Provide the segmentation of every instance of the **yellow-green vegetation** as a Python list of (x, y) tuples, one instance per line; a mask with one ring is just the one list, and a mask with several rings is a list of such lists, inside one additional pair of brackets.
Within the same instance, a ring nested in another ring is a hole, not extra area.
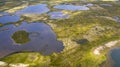
[[(47, 21), (48, 20), (48, 16), (45, 14), (40, 14), (42, 15), (36, 14), (24, 14), (23, 16), (22, 14), (22, 19), (20, 20), (24, 21), (31, 22), (43, 21)], [(38, 17), (39, 17), (39, 18), (38, 19)]]
[[(99, 67), (99, 66), (102, 62), (106, 60), (106, 56), (104, 55), (108, 52), (106, 51), (102, 52), (101, 55), (97, 55), (93, 54), (93, 52), (94, 48), (98, 46), (103, 45), (108, 42), (113, 40), (117, 40), (120, 39), (120, 24), (115, 21), (101, 17), (99, 16), (107, 16), (109, 17), (120, 16), (119, 11), (120, 13), (120, 7), (119, 9), (120, 3), (118, 2), (91, 2), (91, 3), (95, 4), (100, 7), (94, 7), (87, 11), (74, 11), (76, 12), (68, 11), (62, 11), (64, 12), (71, 15), (69, 19), (52, 20), (48, 19), (47, 18), (46, 23), (50, 25), (55, 33), (56, 33), (58, 39), (62, 41), (63, 41), (65, 47), (63, 51), (59, 53), (55, 53), (51, 55), (47, 56), (44, 56), (38, 53), (19, 53), (11, 55), (1, 59), (1, 61), (4, 61), (10, 63), (25, 63), (30, 64), (30, 67), (35, 67), (33, 66), (40, 67), (45, 67), (43, 66), (50, 67)], [(80, 44), (75, 41), (78, 41), (82, 39), (85, 39), (89, 41), (83, 45)], [(111, 7), (99, 6), (100, 3), (108, 3), (114, 5)], [(17, 33), (21, 36), (28, 37), (28, 33), (24, 31), (25, 36), (21, 35), (21, 31)], [(65, 3), (74, 3), (71, 1), (69, 1)], [(18, 38), (19, 35), (18, 35), (14, 37), (15, 39)], [(80, 1), (76, 1), (75, 4), (78, 4), (79, 2)], [(40, 17), (35, 17), (35, 19), (38, 19)], [(18, 40), (22, 41), (21, 39), (17, 39), (17, 42)], [(86, 3), (90, 3), (90, 2), (86, 2)], [(39, 21), (41, 20), (36, 20)], [(30, 18), (32, 18), (31, 16)], [(28, 38), (27, 40), (29, 40)], [(17, 60), (14, 60), (15, 59)]]
[[(50, 57), (49, 56), (45, 56), (41, 55), (38, 53), (17, 53), (19, 54), (15, 54), (10, 56), (6, 58), (1, 59), (3, 60), (9, 64), (9, 65), (5, 67), (7, 67), (11, 64), (15, 64), (20, 63), (29, 64), (29, 67), (41, 66), (39, 67), (48, 66), (50, 63)], [(19, 57), (17, 58), (14, 57)], [(9, 60), (9, 58), (10, 58), (10, 59)], [(13, 61), (14, 61), (14, 62), (13, 63)]]
[(12, 36), (12, 38), (15, 42), (19, 44), (23, 44), (29, 42), (30, 41), (29, 34), (29, 33), (23, 30), (22, 30), (15, 32)]
[(16, 7), (13, 8), (5, 11), (6, 12), (10, 13), (14, 13), (15, 12), (28, 6), (28, 4), (23, 4), (23, 5)]
[(0, 26), (3, 26), (2, 22), (1, 24), (0, 22)]

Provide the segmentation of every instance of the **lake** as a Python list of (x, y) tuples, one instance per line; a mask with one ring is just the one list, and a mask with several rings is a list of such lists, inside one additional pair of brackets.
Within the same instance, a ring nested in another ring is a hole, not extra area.
[[(1, 30), (0, 35), (1, 36), (0, 39), (0, 58), (1, 58), (8, 55), (18, 52), (23, 52), (21, 51), (25, 52), (23, 51), (27, 52), (31, 51), (32, 52), (38, 52), (44, 55), (48, 55), (54, 53), (54, 52), (56, 53), (62, 51), (64, 47), (62, 42), (57, 40), (55, 33), (54, 33), (50, 27), (46, 24), (41, 22), (37, 22), (33, 23), (22, 22), (22, 24), (18, 26), (17, 27), (13, 25), (9, 25), (1, 27), (0, 30)], [(24, 39), (20, 37), (24, 36), (24, 34), (25, 33), (19, 34), (17, 35), (16, 39), (12, 39), (13, 34), (16, 32), (18, 32), (19, 31), (25, 31), (29, 33), (29, 37), (26, 37), (25, 39), (25, 36)], [(24, 40), (26, 39), (28, 38), (30, 39), (29, 41), (24, 43), (24, 41), (22, 44), (20, 43), (16, 43), (15, 40), (19, 39), (19, 40), (23, 41), (21, 40), (25, 41)]]

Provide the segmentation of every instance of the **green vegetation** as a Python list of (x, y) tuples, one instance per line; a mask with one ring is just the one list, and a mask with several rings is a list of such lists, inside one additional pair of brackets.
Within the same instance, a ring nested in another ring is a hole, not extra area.
[(0, 22), (0, 27), (3, 26), (2, 22), (1, 24)]
[(12, 36), (13, 40), (17, 43), (19, 44), (23, 44), (29, 42), (30, 41), (29, 37), (29, 33), (23, 30), (22, 30), (15, 32)]
[[(50, 57), (48, 56), (43, 56), (38, 53), (18, 53), (13, 55), (12, 55), (8, 57), (1, 59), (3, 60), (9, 64), (9, 65), (5, 67), (8, 67), (12, 62), (14, 64), (20, 62), (19, 63), (29, 64), (29, 67), (41, 66), (39, 67), (48, 66), (50, 63)], [(17, 57), (17, 58), (16, 59), (16, 57)], [(10, 59), (9, 60), (9, 58), (10, 58)], [(14, 63), (13, 62), (14, 60)]]
[[(1, 59), (1, 61), (4, 61), (10, 63), (25, 63), (30, 64), (31, 67), (35, 67), (33, 66), (40, 67), (44, 67), (42, 66), (51, 67), (91, 67), (99, 67), (99, 66), (102, 62), (106, 60), (106, 56), (104, 55), (108, 52), (106, 51), (102, 52), (101, 55), (97, 55), (93, 54), (93, 50), (98, 46), (102, 45), (110, 41), (117, 40), (119, 40), (120, 38), (120, 24), (115, 21), (105, 18), (105, 17), (109, 17), (120, 16), (119, 11), (120, 13), (120, 3), (118, 2), (99, 2), (95, 1), (97, 2), (85, 2), (87, 3), (91, 3), (95, 4), (100, 7), (91, 7), (91, 9), (87, 11), (73, 11), (75, 12), (69, 11), (62, 11), (71, 15), (69, 19), (61, 19), (55, 20), (49, 19), (49, 17), (45, 15), (45, 17), (48, 19), (44, 22), (51, 26), (53, 30), (56, 34), (59, 40), (63, 41), (65, 48), (61, 53), (55, 53), (49, 56), (44, 56), (38, 53), (19, 53), (11, 55)], [(14, 39), (16, 43), (25, 43), (29, 41), (30, 40), (28, 37), (29, 33), (25, 31), (17, 31), (19, 32), (15, 32), (12, 37)], [(32, 16), (28, 17), (27, 18), (26, 21), (30, 19), (34, 20), (35, 21), (42, 21), (44, 20), (40, 19), (40, 15), (39, 15), (35, 17)], [(80, 45), (82, 44), (75, 42), (80, 40), (82, 39), (86, 39), (89, 41), (83, 45)], [(99, 6), (100, 3), (112, 4), (113, 6), (111, 7)], [(74, 4), (79, 4), (79, 2), (78, 1), (74, 1)], [(73, 3), (73, 1), (66, 1), (66, 3)], [(25, 19), (27, 17), (22, 17)], [(31, 57), (33, 57), (32, 61), (31, 58)], [(51, 10), (55, 10), (53, 9), (51, 8)], [(63, 3), (62, 0), (61, 3)], [(103, 16), (105, 16), (104, 17), (100, 17)], [(51, 7), (50, 5), (49, 7)], [(59, 11), (58, 9), (57, 11)], [(17, 60), (14, 60), (15, 59)]]

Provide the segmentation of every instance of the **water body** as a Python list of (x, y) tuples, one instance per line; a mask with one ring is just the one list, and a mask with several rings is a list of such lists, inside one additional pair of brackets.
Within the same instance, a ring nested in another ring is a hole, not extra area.
[(4, 15), (2, 16), (7, 15), (11, 15), (9, 13), (5, 12), (0, 12), (0, 15)]
[[(12, 54), (16, 52), (20, 52), (24, 51), (31, 52), (38, 52), (44, 55), (48, 55), (53, 53), (56, 52), (54, 53), (61, 52), (64, 48), (63, 43), (60, 41), (58, 41), (55, 34), (49, 26), (43, 23), (39, 23), (37, 22), (33, 23), (29, 23), (29, 24), (25, 22), (21, 22), (23, 23), (21, 25), (17, 27), (13, 25), (9, 25), (1, 27), (0, 30), (2, 30), (0, 33), (0, 58), (2, 58), (8, 55)], [(12, 39), (11, 35), (12, 36), (15, 32), (20, 31), (23, 30), (29, 33), (29, 35), (30, 41), (26, 43), (22, 44), (20, 44), (14, 43), (16, 42)], [(7, 29), (5, 30), (2, 29)]]
[(20, 20), (20, 16), (13, 16), (8, 15), (4, 16), (1, 16), (0, 19), (0, 23), (5, 24), (11, 22), (16, 22)]
[(115, 62), (113, 66), (114, 67), (120, 67), (120, 48), (116, 48), (118, 49), (113, 49), (111, 53), (112, 60)]
[(85, 44), (89, 42), (87, 39), (79, 39), (81, 40), (76, 40), (74, 41), (78, 44), (82, 44), (81, 45)]
[(64, 12), (57, 11), (55, 12), (51, 12), (47, 14), (49, 15), (51, 19), (65, 19), (69, 18), (69, 15), (67, 14), (62, 13)]
[(45, 13), (49, 11), (49, 7), (48, 9), (47, 4), (39, 4), (37, 5), (31, 5), (23, 9), (16, 12), (15, 15), (30, 14), (40, 14)]
[(70, 5), (66, 5), (62, 4), (64, 5), (58, 5), (53, 7), (53, 8), (66, 10), (76, 11), (77, 10), (88, 10), (90, 9), (86, 6), (82, 6)]

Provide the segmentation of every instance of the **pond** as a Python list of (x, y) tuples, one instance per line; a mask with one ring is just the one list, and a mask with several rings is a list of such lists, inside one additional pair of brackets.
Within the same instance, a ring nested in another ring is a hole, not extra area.
[(64, 4), (66, 5), (62, 4), (64, 5), (57, 5), (53, 7), (53, 8), (66, 10), (76, 11), (77, 10), (88, 10), (90, 9), (86, 6), (85, 5), (81, 6), (72, 5), (68, 5)]
[(40, 14), (45, 13), (49, 11), (49, 7), (48, 9), (47, 4), (38, 4), (36, 5), (31, 5), (23, 9), (16, 12), (15, 11), (15, 15), (30, 14)]
[(4, 16), (5, 15), (11, 15), (9, 13), (5, 12), (0, 12), (0, 15)]
[(0, 19), (0, 23), (5, 24), (11, 22), (16, 22), (20, 20), (20, 16), (13, 16), (8, 15), (4, 16), (1, 16)]
[(120, 20), (119, 16), (114, 16), (114, 18), (113, 19), (118, 22), (120, 22)]
[[(55, 34), (52, 30), (47, 24), (40, 22), (36, 22), (32, 23), (22, 22), (23, 23), (19, 26), (17, 26), (17, 27), (11, 24), (12, 25), (7, 25), (0, 28), (1, 32), (0, 33), (0, 58), (2, 58), (8, 55), (18, 52), (38, 52), (44, 55), (48, 55), (54, 53), (61, 52), (64, 48), (63, 43), (60, 41), (58, 41)], [(22, 40), (19, 42), (17, 42), (17, 40)], [(17, 32), (17, 37), (16, 35)]]

